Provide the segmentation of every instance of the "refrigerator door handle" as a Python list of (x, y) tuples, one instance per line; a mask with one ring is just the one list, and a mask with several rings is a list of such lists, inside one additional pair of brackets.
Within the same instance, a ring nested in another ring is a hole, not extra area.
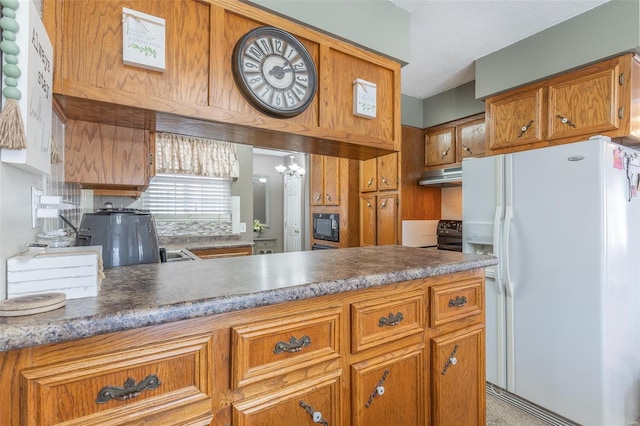
[(505, 209), (504, 230), (502, 247), (501, 254), (503, 259), (502, 264), (504, 273), (502, 278), (504, 279), (504, 283), (507, 295), (507, 296), (513, 297), (513, 286), (511, 281), (509, 255), (510, 249), (509, 245), (510, 235), (511, 222), (513, 218), (513, 207), (508, 205)]
[(498, 205), (496, 208), (494, 218), (494, 230), (493, 240), (494, 254), (498, 257), (499, 261), (499, 265), (495, 268), (495, 277), (497, 286), (497, 291), (498, 295), (504, 294), (503, 287), (503, 274), (500, 265), (502, 257), (501, 255), (502, 249), (502, 245), (500, 241), (501, 232), (502, 226), (502, 220), (503, 206)]

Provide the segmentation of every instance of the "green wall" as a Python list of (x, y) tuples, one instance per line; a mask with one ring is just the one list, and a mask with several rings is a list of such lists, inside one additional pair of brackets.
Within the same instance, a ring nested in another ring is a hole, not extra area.
[(481, 58), (476, 61), (476, 82), (475, 97), (481, 98), (559, 73), (632, 50), (640, 52), (640, 0), (613, 0), (598, 7)]
[(318, 29), (395, 59), (404, 64), (408, 63), (410, 58), (410, 16), (407, 11), (398, 7), (386, 0), (361, 0), (357, 1), (331, 0), (253, 0), (249, 2)]
[(430, 97), (423, 100), (423, 128), (444, 123), (479, 113), (484, 112), (484, 101), (475, 99), (475, 82), (473, 81), (452, 89)]

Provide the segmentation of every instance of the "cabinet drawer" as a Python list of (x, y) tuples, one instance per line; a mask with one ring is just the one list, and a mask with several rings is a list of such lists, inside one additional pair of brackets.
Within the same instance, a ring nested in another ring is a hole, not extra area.
[(288, 316), (232, 328), (232, 380), (234, 389), (265, 379), (288, 374), (295, 370), (310, 368), (311, 366), (340, 358), (339, 331), (340, 307), (314, 312), (293, 314)]
[(319, 424), (336, 425), (340, 424), (339, 409), (341, 403), (340, 392), (340, 372), (334, 372), (317, 379), (303, 382), (300, 385), (284, 389), (280, 388), (276, 392), (237, 402), (233, 404), (233, 425), (240, 426), (289, 425), (301, 426)]
[(444, 284), (431, 287), (430, 292), (430, 321), (432, 327), (478, 314), (483, 311), (484, 304), (484, 300), (482, 288), (482, 280), (477, 280), (467, 281), (456, 284)]
[(26, 407), (23, 421), (25, 425), (50, 425), (62, 423), (66, 425), (114, 425), (137, 424), (172, 425), (180, 418), (180, 424), (209, 424), (213, 416), (211, 402), (211, 335), (206, 335), (165, 342), (161, 344), (29, 369), (23, 371), (22, 399)]
[(351, 349), (353, 353), (405, 337), (409, 335), (422, 332), (425, 324), (424, 313), (424, 291), (415, 291), (392, 297), (386, 297), (354, 303), (351, 306)]

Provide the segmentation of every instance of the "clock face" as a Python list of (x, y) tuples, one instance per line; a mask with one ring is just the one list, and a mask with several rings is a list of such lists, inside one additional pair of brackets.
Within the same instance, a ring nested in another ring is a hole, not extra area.
[(232, 64), (234, 77), (239, 88), (247, 100), (264, 113), (278, 117), (293, 117), (303, 112), (313, 100), (317, 86), (317, 76), (314, 62), (305, 47), (292, 35), (282, 30), (271, 27), (260, 27), (249, 32), (240, 39), (234, 48)]

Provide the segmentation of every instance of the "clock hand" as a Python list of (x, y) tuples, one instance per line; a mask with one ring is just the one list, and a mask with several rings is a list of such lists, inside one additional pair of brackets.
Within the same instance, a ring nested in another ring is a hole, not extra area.
[(293, 71), (293, 68), (284, 68), (280, 66), (275, 66), (269, 71), (269, 75), (270, 75), (278, 79), (280, 79), (284, 78), (285, 74), (285, 72)]

